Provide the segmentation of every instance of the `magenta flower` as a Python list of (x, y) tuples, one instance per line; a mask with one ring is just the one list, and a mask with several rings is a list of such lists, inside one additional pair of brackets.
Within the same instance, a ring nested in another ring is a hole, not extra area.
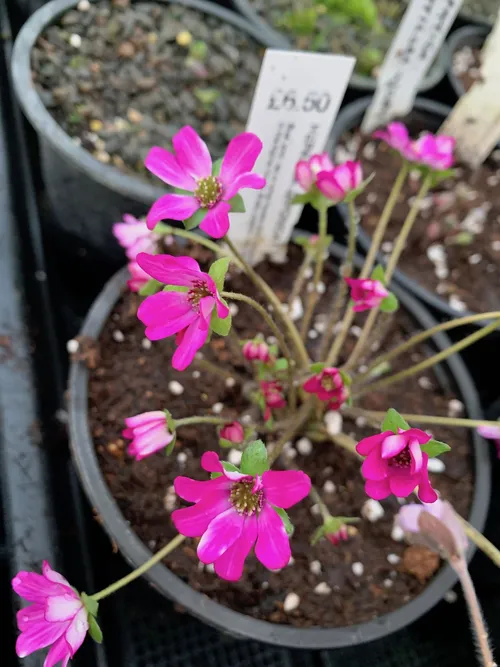
[(479, 426), (477, 429), (478, 432), (483, 438), (490, 439), (494, 442), (497, 450), (497, 456), (500, 460), (500, 422), (498, 427), (492, 426)]
[(326, 532), (325, 537), (330, 541), (332, 545), (337, 546), (343, 541), (348, 541), (349, 535), (347, 526), (343, 523), (337, 531), (333, 532)]
[(273, 409), (285, 408), (287, 404), (283, 392), (283, 388), (280, 382), (276, 380), (270, 381), (261, 381), (260, 384), (261, 390), (264, 397), (265, 406), (264, 415), (264, 420), (267, 421), (271, 418)]
[(44, 663), (44, 667), (52, 667), (62, 660), (62, 667), (66, 667), (70, 658), (72, 658), (83, 642), (89, 628), (88, 613), (81, 599), (64, 577), (51, 569), (48, 563), (44, 562), (42, 575), (33, 572), (21, 571), (12, 579), (12, 587), (17, 594), (32, 604), (20, 610), (17, 614), (17, 624), (21, 633), (16, 642), (16, 652), (19, 658), (23, 658), (38, 650), (51, 646)]
[(150, 277), (141, 267), (136, 261), (131, 261), (128, 263), (128, 267), (130, 278), (127, 282), (128, 288), (133, 292), (138, 292), (150, 281)]
[(262, 189), (266, 182), (263, 177), (251, 172), (262, 149), (262, 144), (258, 137), (251, 133), (243, 133), (231, 139), (221, 165), (219, 175), (212, 174), (213, 164), (207, 146), (191, 126), (185, 126), (172, 138), (175, 154), (158, 147), (152, 148), (145, 160), (146, 167), (167, 184), (184, 191), (189, 194), (166, 194), (154, 203), (147, 216), (147, 227), (152, 230), (158, 222), (164, 219), (183, 221), (188, 219), (200, 210), (206, 214), (199, 227), (213, 238), (221, 238), (228, 232), (229, 224), (230, 200), (243, 188)]
[[(423, 513), (428, 513), (440, 521), (452, 535), (456, 551), (461, 554), (467, 549), (468, 541), (462, 524), (451, 504), (447, 501), (437, 500), (431, 504), (409, 504), (401, 507), (396, 517), (396, 522), (403, 531), (408, 534), (410, 538), (414, 535), (418, 536), (422, 534), (422, 530), (419, 520)], [(425, 540), (426, 545), (430, 546), (428, 540)]]
[(411, 143), (409, 150), (408, 159), (426, 166), (436, 171), (446, 170), (452, 167), (454, 160), (453, 154), (456, 141), (454, 137), (428, 133)]
[(123, 437), (132, 440), (129, 446), (128, 452), (130, 456), (140, 460), (169, 445), (175, 437), (169, 432), (167, 422), (166, 414), (162, 411), (150, 411), (131, 417), (125, 419), (125, 423), (127, 427), (122, 433)]
[(250, 361), (260, 361), (264, 363), (269, 363), (271, 360), (271, 356), (268, 345), (262, 341), (258, 341), (252, 340), (246, 342), (243, 346), (242, 350), (245, 358)]
[(365, 438), (358, 443), (356, 450), (359, 454), (366, 457), (361, 468), (365, 481), (365, 490), (368, 496), (378, 500), (388, 497), (391, 493), (398, 497), (408, 497), (418, 485), (418, 496), (421, 501), (428, 503), (434, 503), (438, 496), (431, 486), (428, 476), (428, 455), (421, 450), (421, 445), (431, 441), (431, 435), (419, 429), (413, 428), (406, 430), (399, 428), (397, 434), (391, 431), (387, 431)]
[(389, 294), (389, 293), (380, 281), (371, 279), (360, 279), (344, 278), (351, 290), (351, 297), (355, 304), (352, 309), (356, 312), (360, 312), (371, 309), (378, 306)]
[(153, 252), (158, 237), (148, 229), (145, 222), (134, 217), (128, 214), (123, 214), (123, 222), (113, 223), (112, 231), (121, 246), (126, 250), (126, 254), (129, 260), (134, 261), (138, 252)]
[(230, 442), (235, 444), (239, 444), (243, 443), (244, 439), (244, 431), (243, 426), (238, 422), (236, 421), (229, 424), (224, 425), (219, 432), (219, 437)]
[(385, 129), (374, 132), (372, 137), (380, 139), (402, 155), (402, 157), (406, 159), (410, 159), (409, 154), (409, 149), (411, 141), (408, 130), (404, 124), (399, 122), (391, 122)]
[(301, 160), (296, 164), (295, 173), (296, 180), (304, 191), (308, 191), (316, 182), (316, 178), (320, 172), (333, 170), (334, 166), (328, 154), (326, 153), (313, 155), (309, 160)]
[(214, 280), (206, 273), (202, 272), (197, 261), (190, 257), (183, 256), (175, 257), (168, 255), (150, 255), (141, 252), (137, 257), (137, 262), (146, 273), (165, 285), (183, 287), (187, 291), (162, 291), (147, 297), (139, 307), (138, 317), (146, 326), (146, 336), (151, 340), (159, 340), (175, 334), (178, 347), (172, 358), (172, 367), (178, 370), (183, 370), (190, 365), (196, 353), (204, 344), (209, 334), (211, 314), (215, 309), (219, 318), (224, 319), (229, 315), (229, 309), (221, 300)]
[(321, 372), (311, 377), (303, 384), (303, 388), (307, 393), (316, 394), (321, 401), (329, 401), (329, 406), (333, 409), (338, 409), (347, 399), (349, 395), (349, 390), (345, 385), (341, 373), (337, 368), (332, 367), (323, 369)]
[(198, 556), (204, 564), (214, 564), (216, 573), (223, 579), (235, 581), (241, 577), (246, 557), (255, 544), (255, 554), (262, 564), (269, 569), (280, 569), (288, 564), (291, 554), (289, 540), (283, 521), (274, 507), (286, 509), (296, 504), (309, 494), (311, 483), (309, 477), (301, 471), (268, 471), (256, 476), (225, 470), (216, 453), (210, 451), (203, 454), (201, 461), (203, 469), (212, 473), (223, 473), (219, 477), (204, 482), (178, 476), (174, 482), (175, 491), (182, 499), (196, 504), (187, 508), (177, 510), (172, 513), (172, 519), (178, 532), (189, 537), (201, 537), (197, 550)]
[(362, 167), (360, 162), (348, 161), (340, 165), (336, 166), (329, 170), (320, 172), (317, 176), (317, 187), (324, 196), (336, 203), (340, 202), (352, 191), (360, 187), (363, 181)]

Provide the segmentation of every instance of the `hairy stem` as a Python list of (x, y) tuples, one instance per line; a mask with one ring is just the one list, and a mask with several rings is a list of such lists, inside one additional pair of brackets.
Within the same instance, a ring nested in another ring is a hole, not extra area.
[(313, 289), (308, 296), (306, 308), (300, 330), (300, 334), (303, 341), (307, 341), (307, 335), (314, 310), (319, 299), (318, 287), (322, 277), (326, 250), (325, 245), (325, 241), (327, 232), (328, 212), (328, 207), (324, 205), (319, 208), (319, 238), (317, 242), (316, 257), (316, 261), (313, 280)]
[[(430, 415), (410, 414), (403, 413), (401, 416), (407, 421), (422, 424), (432, 424), (461, 427), (471, 428), (475, 429), (481, 426), (496, 426), (500, 428), (500, 422), (496, 421), (481, 420)], [(383, 421), (387, 412), (379, 411), (366, 410), (362, 408), (350, 407), (346, 411), (351, 417), (364, 417), (371, 420)]]
[(312, 409), (314, 405), (313, 401), (310, 399), (304, 403), (296, 414), (295, 418), (285, 431), (279, 440), (273, 444), (271, 452), (269, 456), (269, 466), (271, 467), (274, 462), (280, 455), (285, 445), (297, 432), (309, 417)]
[(317, 489), (312, 484), (309, 494), (312, 499), (319, 507), (323, 520), (326, 521), (330, 519), (331, 515), (326, 505), (322, 499)]
[(166, 545), (146, 562), (135, 570), (99, 592), (91, 596), (96, 602), (106, 597), (107, 597), (136, 579), (141, 576), (156, 564), (163, 560), (166, 556), (176, 549), (185, 539), (185, 536), (178, 534)]
[(494, 545), (481, 533), (464, 519), (457, 514), (463, 526), (465, 532), (468, 537), (485, 555), (489, 557), (496, 566), (500, 568), (500, 550)]
[[(201, 369), (218, 376), (226, 380), (229, 379), (233, 379), (241, 384), (246, 380), (236, 371), (234, 369), (230, 372), (205, 359), (201, 358), (195, 358), (194, 363)], [(241, 352), (241, 348), (239, 351)]]
[(287, 303), (291, 306), (298, 297), (299, 297), (304, 285), (306, 278), (306, 273), (311, 265), (314, 258), (314, 254), (311, 250), (307, 249), (304, 254), (302, 262), (297, 274)]
[(212, 416), (192, 416), (175, 420), (176, 427), (179, 427), (197, 424), (206, 424), (221, 425), (226, 424), (230, 422), (230, 420), (224, 418)]

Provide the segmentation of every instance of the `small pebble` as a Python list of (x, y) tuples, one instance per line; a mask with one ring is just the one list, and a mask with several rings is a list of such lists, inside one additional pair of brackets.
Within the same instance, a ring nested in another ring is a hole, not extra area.
[(292, 592), (287, 595), (284, 601), (283, 605), (283, 609), (285, 613), (289, 613), (293, 611), (299, 607), (300, 602), (300, 598), (297, 594)]
[(81, 47), (82, 43), (82, 39), (80, 35), (76, 34), (71, 34), (69, 40), (70, 45), (75, 48), (79, 49)]
[(69, 415), (67, 411), (61, 408), (60, 407), (57, 411), (56, 409), (55, 416), (56, 420), (63, 424), (67, 424), (69, 421)]
[(296, 446), (297, 449), (300, 454), (306, 456), (312, 453), (313, 447), (311, 440), (307, 438), (303, 437), (297, 441)]
[(44, 282), (47, 278), (47, 275), (45, 271), (41, 270), (37, 270), (34, 275), (35, 275), (36, 280), (40, 282)]
[(471, 255), (470, 255), (468, 259), (469, 264), (474, 265), (476, 265), (480, 263), (482, 259), (482, 255), (479, 253), (475, 253)]
[(359, 577), (363, 575), (364, 571), (364, 565), (360, 562), (356, 562), (352, 564), (352, 570), (354, 574), (354, 575)]
[(251, 424), (252, 422), (252, 416), (249, 414), (243, 414), (240, 420), (242, 424), (247, 425)]
[(464, 410), (464, 404), (460, 400), (456, 399), (451, 399), (448, 403), (448, 416), (456, 417), (462, 414)]
[(428, 461), (428, 471), (432, 473), (439, 474), (444, 472), (446, 467), (444, 462), (438, 458), (430, 458)]
[(184, 391), (184, 389), (183, 385), (179, 383), (180, 382), (173, 380), (175, 381), (170, 381), (168, 384), (168, 388), (171, 393), (176, 396), (180, 396)]
[(328, 494), (333, 494), (336, 490), (336, 486), (333, 481), (330, 480), (326, 480), (323, 486), (323, 491)]
[(395, 565), (399, 563), (401, 559), (400, 558), (397, 554), (391, 553), (387, 555), (387, 560), (390, 564)]
[(316, 560), (313, 560), (309, 565), (310, 572), (313, 574), (317, 575), (321, 574), (322, 568), (320, 561)]
[(151, 349), (152, 345), (152, 341), (146, 338), (145, 338), (141, 341), (141, 345), (143, 349), (147, 350)]
[(385, 579), (383, 583), (383, 584), (385, 588), (390, 588), (392, 587), (394, 583), (393, 580), (389, 579)]
[(224, 408), (224, 404), (220, 402), (216, 402), (212, 407), (212, 411), (216, 414), (220, 414), (223, 410)]
[(326, 286), (325, 283), (320, 281), (317, 286), (317, 290), (318, 294), (324, 294), (326, 290)]
[(353, 325), (350, 329), (351, 334), (357, 338), (359, 338), (361, 335), (362, 331), (361, 327), (357, 326), (358, 325)]
[(125, 337), (123, 333), (119, 330), (114, 330), (112, 336), (115, 341), (120, 343), (125, 341)]
[(384, 253), (388, 253), (392, 252), (393, 248), (393, 243), (389, 241), (384, 241), (386, 242), (382, 243), (381, 248)]
[(391, 532), (391, 538), (395, 541), (401, 542), (404, 538), (404, 532), (400, 526), (396, 525), (394, 525)]
[(320, 334), (325, 332), (326, 328), (326, 324), (325, 320), (317, 319), (313, 325), (315, 330)]
[(241, 451), (235, 449), (231, 449), (228, 454), (228, 461), (232, 464), (236, 466), (237, 466), (241, 463), (242, 453)]
[(338, 435), (342, 430), (342, 425), (343, 421), (342, 416), (338, 411), (329, 411), (325, 413), (324, 418), (326, 429), (329, 435), (332, 436)]
[(261, 584), (261, 588), (264, 590), (266, 590), (269, 586), (269, 582), (267, 581), (263, 581)]
[(198, 379), (199, 378), (201, 374), (200, 371), (196, 370), (192, 372), (192, 376), (194, 379)]
[(275, 336), (268, 336), (267, 338), (267, 342), (272, 345), (273, 344), (277, 343), (277, 340)]
[(184, 452), (179, 452), (177, 455), (177, 461), (181, 467), (182, 466), (187, 462), (188, 455)]
[(384, 508), (379, 501), (369, 498), (363, 505), (361, 511), (362, 516), (372, 523), (376, 522), (384, 516), (385, 512)]
[(467, 307), (465, 303), (457, 296), (452, 294), (449, 298), (449, 304), (451, 308), (459, 312), (463, 312), (466, 311)]
[(449, 590), (444, 596), (444, 600), (449, 603), (451, 604), (456, 602), (458, 597), (456, 592), (452, 590)]
[(90, 4), (89, 0), (80, 0), (80, 2), (78, 2), (77, 9), (80, 11), (85, 12), (89, 10), (91, 5)]
[(197, 564), (197, 570), (200, 572), (204, 572), (205, 568), (205, 565), (200, 560)]
[(308, 267), (304, 272), (304, 276), (306, 279), (310, 279), (313, 275), (313, 269), (310, 267)]
[(332, 591), (332, 590), (329, 585), (325, 582), (320, 582), (314, 589), (314, 593), (318, 594), (319, 595), (329, 595)]
[(363, 150), (363, 156), (368, 160), (373, 160), (375, 156), (376, 152), (376, 147), (374, 142), (367, 142)]
[(427, 377), (425, 376), (421, 376), (423, 377), (418, 378), (418, 383), (421, 388), (427, 390), (431, 390), (433, 385), (432, 384), (431, 380)]
[(314, 515), (319, 515), (321, 512), (319, 504), (313, 504), (310, 509), (311, 513)]
[(227, 388), (232, 388), (234, 387), (236, 383), (235, 379), (231, 377), (227, 377), (225, 380), (225, 384)]
[(312, 329), (308, 331), (308, 337), (313, 340), (317, 338), (319, 334), (318, 334), (317, 330), (313, 329)]
[(295, 564), (295, 560), (292, 555), (290, 558), (287, 566), (293, 566)]
[(358, 416), (355, 421), (357, 427), (362, 428), (366, 426), (367, 422), (366, 418), (362, 416)]
[(237, 304), (233, 303), (231, 303), (229, 307), (230, 313), (232, 317), (234, 317), (238, 314), (239, 310), (239, 308)]
[(213, 563), (205, 565), (205, 570), (210, 573), (214, 574), (215, 572), (215, 568)]
[(293, 321), (296, 321), (302, 318), (304, 311), (302, 301), (300, 297), (296, 297), (291, 305), (290, 312), (290, 316)]
[(66, 346), (67, 352), (70, 354), (75, 354), (79, 349), (80, 345), (78, 341), (74, 339), (70, 339), (72, 340), (67, 341)]
[(492, 249), (496, 252), (499, 252), (500, 250), (500, 241), (493, 241), (491, 245)]

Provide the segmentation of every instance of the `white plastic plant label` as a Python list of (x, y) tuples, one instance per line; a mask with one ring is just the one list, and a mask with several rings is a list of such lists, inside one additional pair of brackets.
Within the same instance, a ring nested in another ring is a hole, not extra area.
[(355, 59), (349, 56), (275, 50), (267, 50), (263, 62), (253, 100), (247, 127), (248, 131), (257, 134), (263, 143), (263, 150), (255, 166), (255, 171), (265, 176), (268, 185), (261, 191), (247, 190), (243, 193), (247, 212), (233, 216), (230, 234), (231, 238), (248, 261), (255, 264), (268, 254), (278, 259), (280, 251), (288, 241), (303, 207), (289, 203), (297, 190), (295, 184), (295, 163), (324, 149), (354, 67)]
[(421, 81), (433, 62), (462, 4), (462, 0), (411, 0), (382, 66), (373, 100), (365, 115), (361, 128), (363, 132), (368, 133), (398, 117), (404, 116), (411, 110)]

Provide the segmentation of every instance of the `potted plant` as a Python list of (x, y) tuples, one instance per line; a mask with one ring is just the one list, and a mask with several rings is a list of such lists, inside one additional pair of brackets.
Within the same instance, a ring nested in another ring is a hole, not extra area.
[(461, 97), (480, 76), (480, 55), (483, 44), (491, 29), (484, 26), (467, 25), (452, 33), (447, 42), (448, 72), (448, 78), (454, 90), (457, 97)]
[[(500, 554), (481, 534), (489, 497), (489, 463), (484, 449), (455, 429), (496, 425), (479, 418), (479, 407), (463, 365), (454, 353), (494, 330), (500, 323), (500, 311), (477, 316), (495, 320), (478, 334), (451, 346), (441, 331), (465, 323), (465, 318), (438, 325), (402, 291), (392, 292), (389, 284), (410, 227), (417, 217), (419, 199), (409, 205), (408, 217), (386, 271), (372, 259), (354, 263), (357, 222), (355, 201), (369, 184), (358, 161), (334, 166), (325, 153), (297, 163), (297, 180), (304, 192), (294, 201), (313, 204), (319, 215), (318, 235), (299, 238), (290, 247), (286, 270), (267, 261), (253, 269), (229, 236), (243, 205), (240, 189), (265, 187), (265, 179), (251, 171), (262, 147), (258, 137), (247, 132), (232, 139), (222, 161), (212, 162), (207, 146), (191, 127), (184, 127), (175, 138), (175, 155), (156, 146), (146, 157), (146, 167), (179, 191), (155, 201), (144, 222), (129, 217), (114, 229), (129, 258), (128, 291), (124, 292), (125, 273), (116, 274), (93, 306), (81, 335), (67, 344), (73, 359), (69, 391), (72, 451), (85, 488), (104, 523), (136, 570), (96, 594), (77, 593), (46, 564), (43, 577), (22, 571), (13, 581), (14, 590), (36, 604), (21, 620), (18, 653), (25, 655), (43, 645), (28, 638), (41, 624), (51, 635), (51, 657), (73, 655), (88, 632), (99, 641), (100, 633), (96, 619), (99, 602), (143, 573), (164, 593), (207, 622), (232, 633), (287, 646), (325, 648), (368, 641), (401, 628), (436, 603), (458, 576), (463, 584), (485, 661), (491, 657), (466, 563), (472, 541), (500, 565)], [(337, 275), (328, 260), (327, 211), (342, 200), (351, 209), (348, 247)], [(438, 151), (428, 149), (414, 163), (422, 172), (422, 190), (444, 177)], [(421, 321), (424, 331), (407, 336), (412, 317)], [(162, 219), (184, 219), (185, 231), (163, 224)], [(420, 147), (408, 139), (398, 147), (404, 155)], [(395, 201), (391, 196), (380, 222), (383, 227)], [(415, 414), (398, 413), (407, 398)], [(439, 361), (447, 364), (448, 372), (431, 371)], [(173, 235), (189, 241), (190, 245), (175, 244)], [(408, 503), (413, 492), (424, 505)], [(439, 554), (452, 566), (440, 568)], [(207, 237), (190, 231), (198, 224)], [(424, 414), (427, 409), (449, 414)]]

